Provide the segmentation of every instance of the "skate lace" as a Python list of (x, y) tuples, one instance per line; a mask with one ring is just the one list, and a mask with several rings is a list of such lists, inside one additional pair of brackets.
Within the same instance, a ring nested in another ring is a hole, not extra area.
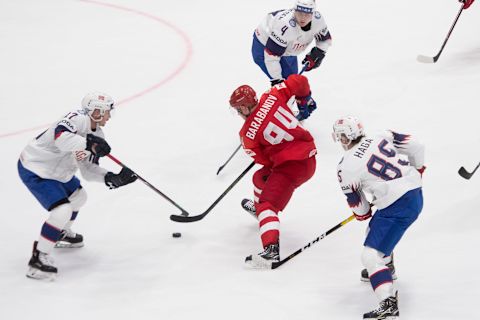
[(48, 254), (40, 252), (38, 257), (40, 261), (42, 264), (50, 266), (54, 266), (54, 261), (53, 257), (52, 257)]
[(279, 259), (279, 250), (277, 245), (270, 245), (266, 248), (265, 248), (264, 252), (260, 254), (263, 258), (270, 259)]
[(244, 207), (251, 211), (255, 211), (255, 206), (253, 201), (252, 200), (248, 200), (244, 205)]
[(255, 205), (252, 200), (249, 200), (246, 204), (245, 202), (245, 206), (246, 206), (248, 210), (253, 211), (255, 211)]

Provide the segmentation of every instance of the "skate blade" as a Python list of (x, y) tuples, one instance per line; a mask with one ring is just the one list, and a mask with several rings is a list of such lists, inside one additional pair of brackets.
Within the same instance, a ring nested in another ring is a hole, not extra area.
[(72, 243), (61, 241), (57, 241), (55, 245), (55, 248), (80, 248), (84, 246), (84, 244), (83, 242), (77, 243)]
[(55, 281), (57, 275), (56, 273), (48, 272), (44, 272), (40, 270), (33, 268), (30, 267), (27, 272), (26, 275), (28, 278), (39, 280), (46, 281), (50, 282)]
[(253, 269), (272, 269), (272, 265), (273, 261), (267, 260), (257, 255), (251, 255), (245, 258), (245, 264), (249, 267)]

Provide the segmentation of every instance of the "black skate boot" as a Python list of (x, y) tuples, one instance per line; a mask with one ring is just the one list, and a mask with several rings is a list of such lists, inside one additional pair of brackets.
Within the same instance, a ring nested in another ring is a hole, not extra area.
[(62, 230), (60, 237), (60, 239), (56, 242), (55, 247), (58, 248), (79, 248), (84, 246), (83, 240), (83, 236), (81, 234), (75, 233), (70, 230)]
[(249, 199), (243, 199), (241, 202), (241, 204), (242, 208), (255, 218), (257, 220), (256, 210), (255, 205), (253, 201)]
[[(392, 252), (391, 261), (385, 265), (389, 268), (389, 269), (391, 273), (392, 277), (393, 280), (397, 280), (396, 270), (395, 269), (393, 257), (393, 253)], [(361, 281), (365, 282), (369, 282), (370, 281), (369, 276), (367, 269), (363, 269), (361, 272)]]
[(363, 320), (394, 320), (399, 319), (398, 300), (398, 293), (396, 293), (395, 297), (390, 297), (380, 302), (380, 307), (374, 310), (363, 315)]
[(245, 262), (248, 265), (253, 268), (264, 269), (271, 269), (273, 262), (280, 262), (279, 249), (279, 243), (276, 244), (272, 244), (265, 247), (263, 252), (256, 255), (251, 255), (246, 257)]
[(32, 256), (28, 264), (29, 266), (26, 276), (30, 278), (42, 280), (54, 280), (56, 276), (57, 272), (57, 268), (54, 266), (54, 262), (50, 255), (39, 251), (37, 248), (38, 241), (35, 241), (33, 247)]

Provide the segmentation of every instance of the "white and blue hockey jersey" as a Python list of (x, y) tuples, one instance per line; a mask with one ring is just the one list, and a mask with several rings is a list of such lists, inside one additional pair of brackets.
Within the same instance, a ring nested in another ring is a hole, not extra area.
[(421, 175), (417, 169), (421, 169), (424, 164), (424, 145), (414, 139), (410, 135), (400, 134), (392, 131), (388, 131), (372, 137), (364, 137), (352, 148), (346, 151), (338, 166), (337, 171), (339, 182), (349, 205), (356, 215), (363, 215), (369, 212), (370, 206), (365, 194), (373, 195), (372, 204), (379, 209), (385, 208), (392, 204), (406, 193), (411, 190), (421, 187), (422, 183)]
[(99, 126), (92, 132), (90, 118), (85, 110), (78, 110), (69, 113), (58, 121), (53, 124), (45, 131), (29, 142), (20, 155), (20, 160), (23, 166), (37, 175), (42, 178), (56, 180), (64, 183), (69, 181), (74, 175), (78, 168), (80, 169), (83, 177), (88, 180), (103, 182), (107, 170), (98, 166), (98, 160), (91, 152), (86, 150), (86, 138), (87, 134), (92, 134), (104, 138), (103, 131)]
[(314, 11), (309, 31), (304, 31), (296, 22), (294, 15), (295, 9), (288, 9), (269, 13), (255, 30), (255, 34), (258, 39), (265, 47), (265, 56), (264, 60), (268, 71), (273, 79), (282, 79), (280, 61), (281, 56), (297, 56), (305, 50), (315, 38), (317, 47), (326, 53), (331, 44), (331, 36), (324, 19), (318, 11)]

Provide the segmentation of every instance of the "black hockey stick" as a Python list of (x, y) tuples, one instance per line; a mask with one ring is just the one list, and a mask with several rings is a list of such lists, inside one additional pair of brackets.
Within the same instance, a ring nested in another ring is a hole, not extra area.
[(450, 29), (446, 37), (440, 50), (437, 54), (436, 56), (432, 57), (422, 55), (418, 55), (417, 57), (417, 61), (424, 63), (433, 63), (437, 62), (454, 28), (463, 10), (464, 6), (464, 4), (463, 3)]
[[(223, 169), (230, 161), (235, 155), (241, 147), (241, 143), (232, 154), (223, 165), (219, 167), (216, 174), (218, 175)], [(309, 63), (308, 62), (304, 64), (299, 74), (301, 75), (306, 69), (308, 67)]]
[[(189, 215), (189, 213), (181, 207), (174, 201), (167, 196), (151, 184), (139, 175), (136, 172), (135, 174), (139, 180), (140, 180), (149, 187), (180, 210), (181, 211), (181, 215), (185, 217)], [(106, 156), (119, 165), (124, 168), (129, 168), (112, 155), (110, 154), (109, 154)]]
[(229, 186), (210, 206), (206, 211), (201, 214), (195, 216), (177, 215), (171, 215), (170, 218), (173, 221), (177, 222), (186, 223), (198, 221), (202, 219), (216, 206), (233, 187), (242, 179), (245, 175), (255, 164), (255, 162), (252, 162)]
[(241, 144), (240, 144), (228, 159), (217, 171), (217, 176), (221, 171), (230, 161), (239, 150), (241, 148)]
[(279, 267), (296, 256), (324, 238), (330, 234), (346, 224), (354, 219), (355, 217), (356, 216), (352, 215), (351, 216), (341, 222), (332, 228), (304, 246), (288, 256), (287, 258), (283, 259), (278, 262), (273, 262), (271, 268), (275, 269)]
[(468, 180), (469, 179), (470, 179), (480, 166), (480, 163), (478, 163), (474, 170), (471, 173), (466, 170), (463, 166), (458, 170), (459, 175)]

